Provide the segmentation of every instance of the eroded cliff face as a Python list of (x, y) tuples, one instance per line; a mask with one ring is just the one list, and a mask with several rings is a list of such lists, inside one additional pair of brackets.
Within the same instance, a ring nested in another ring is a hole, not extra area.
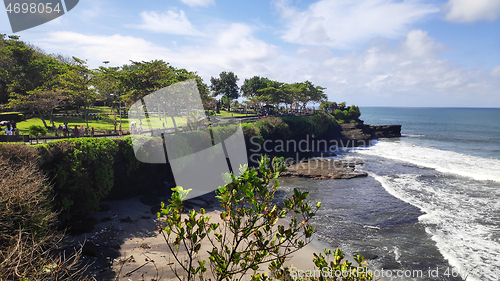
[(367, 141), (368, 140), (382, 138), (388, 138), (401, 137), (401, 125), (383, 125), (379, 126), (367, 125), (361, 121), (356, 123), (352, 123), (340, 124), (341, 129), (340, 134), (342, 135), (338, 136), (342, 139)]

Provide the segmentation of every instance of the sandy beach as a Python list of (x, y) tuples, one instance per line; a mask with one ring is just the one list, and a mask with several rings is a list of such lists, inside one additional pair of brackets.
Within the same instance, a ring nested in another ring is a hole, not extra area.
[[(86, 272), (97, 280), (177, 280), (170, 266), (178, 267), (164, 239), (163, 235), (159, 234), (156, 214), (159, 200), (166, 202), (168, 198), (160, 198), (148, 196), (144, 196), (123, 200), (101, 202), (104, 210), (91, 214), (98, 222), (92, 232), (70, 237), (74, 244), (86, 242), (83, 250), (85, 262), (93, 263)], [(297, 252), (286, 262), (288, 266), (292, 265), (302, 270), (314, 269), (313, 253), (320, 253), (325, 246), (320, 241), (314, 240), (309, 244)], [(194, 209), (205, 208), (209, 216), (215, 221), (220, 221), (220, 212), (214, 197), (206, 196), (187, 201), (186, 206)], [(203, 259), (207, 258), (208, 254), (202, 250), (199, 255)], [(260, 271), (267, 271), (267, 264), (258, 269)], [(208, 241), (201, 248), (211, 247)]]

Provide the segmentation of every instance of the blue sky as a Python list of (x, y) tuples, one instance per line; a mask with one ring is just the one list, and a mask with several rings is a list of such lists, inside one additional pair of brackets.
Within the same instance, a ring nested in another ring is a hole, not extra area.
[[(500, 0), (447, 0), (435, 1), (413, 0), (277, 0), (267, 1), (191, 0), (109, 1), (81, 0), (73, 10), (51, 22), (18, 33), (22, 40), (35, 44), (48, 52), (87, 59), (90, 67), (96, 68), (108, 60), (112, 66), (119, 66), (134, 61), (161, 59), (179, 68), (197, 71), (208, 85), (211, 76), (216, 76), (223, 71), (233, 71), (240, 79), (240, 84), (247, 78), (257, 75), (289, 83), (310, 80), (316, 85), (325, 86), (329, 100), (362, 106), (500, 107)], [(12, 34), (7, 13), (0, 13), (0, 33)]]

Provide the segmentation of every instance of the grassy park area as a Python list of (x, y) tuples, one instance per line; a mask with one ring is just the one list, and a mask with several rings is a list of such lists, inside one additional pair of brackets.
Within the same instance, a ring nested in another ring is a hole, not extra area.
[[(222, 111), (221, 109), (220, 114), (216, 114), (216, 116), (223, 117), (240, 117), (247, 116), (247, 114), (243, 114), (234, 112)], [(253, 114), (248, 114), (248, 116), (250, 116)]]
[[(103, 133), (114, 131), (115, 127), (110, 119), (114, 119), (114, 115), (109, 115), (112, 111), (111, 107), (93, 107), (89, 109), (89, 114), (105, 114), (109, 117), (96, 120), (94, 115), (89, 116), (89, 128), (93, 127), (96, 134), (105, 134)], [(71, 110), (59, 110), (55, 112), (56, 116), (52, 117), (57, 128), (64, 123), (68, 123), (70, 129), (77, 125), (79, 128), (82, 124), (86, 128), (86, 124), (85, 120), (81, 114), (83, 110), (77, 111), (81, 115), (75, 116), (70, 116), (78, 113), (77, 112), (76, 108)], [(142, 121), (142, 126), (143, 130), (156, 129), (174, 127), (171, 117), (164, 118), (166, 117), (159, 118), (158, 114), (150, 114), (148, 118)], [(33, 117), (16, 123), (20, 135), (24, 135), (28, 134), (30, 125), (38, 125), (43, 127), (43, 123), (41, 119), (37, 117)], [(248, 116), (245, 114), (224, 111), (215, 115), (219, 117), (237, 117)], [(122, 130), (126, 132), (130, 131), (129, 119), (126, 117), (122, 117)], [(188, 118), (184, 117), (174, 117), (177, 126), (185, 126)], [(47, 136), (55, 136), (55, 132), (49, 131)], [(120, 118), (117, 114), (116, 117), (117, 123), (119, 123)], [(50, 121), (46, 119), (46, 124), (50, 125)], [(5, 131), (1, 130), (0, 134), (5, 134)], [(60, 116), (61, 113), (65, 116)]]

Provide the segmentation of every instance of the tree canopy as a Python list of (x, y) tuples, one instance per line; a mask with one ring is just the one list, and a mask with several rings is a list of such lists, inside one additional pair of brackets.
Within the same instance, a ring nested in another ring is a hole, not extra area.
[(98, 100), (112, 103), (114, 105), (120, 103), (128, 107), (143, 97), (168, 86), (191, 79), (195, 79), (205, 109), (214, 108), (216, 102), (213, 97), (221, 96), (220, 101), (229, 109), (235, 100), (242, 96), (248, 99), (247, 103), (257, 108), (285, 105), (287, 109), (298, 108), (305, 109), (309, 103), (326, 101), (325, 87), (315, 85), (310, 81), (287, 83), (259, 76), (246, 79), (240, 89), (238, 85), (239, 78), (235, 73), (223, 71), (216, 77), (211, 77), (210, 86), (204, 83), (201, 77), (195, 72), (173, 66), (169, 63), (162, 60), (145, 61), (139, 62), (134, 61), (120, 67), (106, 67), (102, 66), (97, 69), (90, 69), (84, 60), (75, 57), (47, 54), (42, 50), (19, 40), (19, 36), (0, 35), (0, 104), (14, 108), (37, 112), (45, 123), (44, 116), (51, 116), (54, 109), (63, 105), (82, 108), (87, 120), (88, 108)]
[(323, 90), (327, 89), (320, 86), (315, 86), (311, 81), (298, 82), (290, 84), (272, 80), (264, 77), (255, 76), (249, 79), (245, 79), (244, 83), (241, 89), (243, 96), (248, 98), (255, 104), (264, 103), (262, 104), (278, 106), (280, 104), (292, 107), (293, 104), (298, 103), (302, 104), (302, 109), (305, 109), (308, 103), (313, 102), (320, 102), (326, 100), (326, 95)]
[(219, 78), (211, 77), (211, 84), (210, 89), (214, 98), (215, 97), (221, 95), (227, 97), (232, 100), (236, 99), (240, 97), (239, 90), (237, 83), (239, 79), (233, 72), (226, 72), (224, 71), (219, 74)]

